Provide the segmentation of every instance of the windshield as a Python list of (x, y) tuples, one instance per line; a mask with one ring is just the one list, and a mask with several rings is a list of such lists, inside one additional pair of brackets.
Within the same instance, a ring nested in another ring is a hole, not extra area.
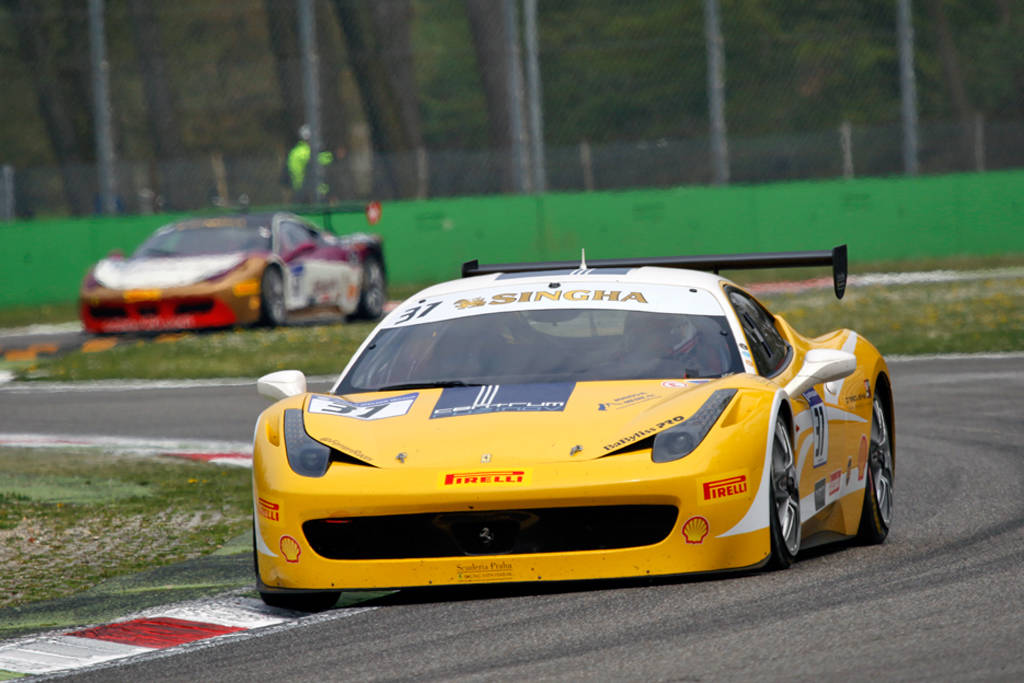
[(269, 252), (271, 245), (269, 228), (243, 227), (195, 227), (193, 228), (173, 228), (159, 231), (144, 242), (134, 253), (134, 257), (177, 256), (189, 256), (265, 250)]
[(591, 308), (587, 309), (528, 310), (461, 317), (430, 323), (379, 330), (338, 387), (337, 393), (438, 386), (635, 379), (710, 378), (743, 371), (741, 359), (724, 316), (660, 313)]

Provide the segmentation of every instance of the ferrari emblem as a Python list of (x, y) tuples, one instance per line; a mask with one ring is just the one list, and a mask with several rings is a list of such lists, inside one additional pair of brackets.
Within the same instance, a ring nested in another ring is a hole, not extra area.
[(492, 458), (491, 454), (487, 453), (488, 454), (483, 454), (481, 457), (481, 463), (485, 464), (490, 462)]

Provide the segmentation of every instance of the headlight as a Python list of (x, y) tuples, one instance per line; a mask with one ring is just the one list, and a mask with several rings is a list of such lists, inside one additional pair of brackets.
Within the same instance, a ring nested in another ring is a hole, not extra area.
[(659, 463), (675, 461), (689, 454), (700, 444), (736, 393), (737, 389), (720, 389), (715, 391), (696, 413), (679, 425), (659, 433), (655, 437), (652, 452), (652, 461)]
[(287, 457), (292, 470), (298, 474), (311, 477), (320, 477), (324, 475), (330, 462), (331, 448), (311, 438), (305, 431), (302, 411), (297, 409), (285, 409), (284, 414), (284, 438)]

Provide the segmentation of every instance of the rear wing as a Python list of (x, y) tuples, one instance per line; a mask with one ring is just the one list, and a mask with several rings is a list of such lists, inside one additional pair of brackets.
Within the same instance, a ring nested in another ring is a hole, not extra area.
[(847, 247), (844, 243), (830, 250), (699, 256), (645, 257), (614, 259), (598, 259), (587, 261), (568, 261), (496, 264), (482, 265), (476, 260), (465, 262), (462, 267), (462, 277), (501, 273), (518, 273), (561, 270), (576, 271), (593, 268), (636, 268), (646, 266), (653, 266), (711, 271), (717, 274), (721, 269), (755, 269), (818, 266), (831, 266), (833, 271), (833, 283), (836, 296), (841, 299), (845, 292), (848, 270)]

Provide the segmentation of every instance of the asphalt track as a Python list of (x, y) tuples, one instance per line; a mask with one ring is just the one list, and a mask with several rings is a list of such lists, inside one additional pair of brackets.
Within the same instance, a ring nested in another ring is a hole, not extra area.
[[(676, 681), (767, 680), (1024, 680), (1024, 476), (1024, 354), (1015, 356), (905, 359), (892, 362), (897, 407), (896, 516), (888, 542), (876, 547), (845, 546), (808, 554), (787, 571), (696, 579), (404, 592), (376, 601), (377, 608), (344, 619), (300, 622), (292, 628), (250, 631), (245, 638), (225, 638), (72, 674), (81, 681), (196, 680), (240, 681), (267, 680), (671, 680)], [(0, 388), (3, 430), (69, 432), (246, 439), (262, 405), (251, 385), (240, 386), (31, 393)]]

